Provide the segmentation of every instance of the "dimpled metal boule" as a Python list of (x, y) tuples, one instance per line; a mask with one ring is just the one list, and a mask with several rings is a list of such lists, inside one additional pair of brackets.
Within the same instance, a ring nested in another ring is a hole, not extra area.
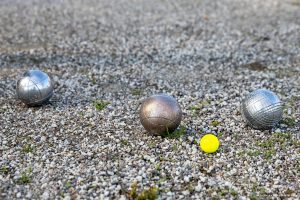
[(23, 102), (29, 106), (36, 106), (41, 105), (45, 103), (52, 97), (53, 93), (53, 85), (51, 80), (49, 76), (45, 73), (39, 70), (29, 70), (24, 73), (22, 78), (21, 79), (17, 81), (16, 91), (18, 99), (19, 99)]
[(156, 135), (161, 135), (165, 133), (170, 133), (174, 131), (179, 125), (181, 121), (182, 116), (182, 112), (180, 107), (176, 100), (172, 97), (164, 94), (160, 94), (158, 95), (154, 95), (144, 100), (141, 106), (139, 114), (141, 123), (146, 130), (150, 133)]
[(265, 89), (258, 89), (248, 95), (242, 102), (241, 107), (241, 111), (242, 115), (246, 122), (248, 124), (255, 129), (264, 130), (268, 130), (275, 126), (282, 118), (283, 111), (283, 107), (282, 103), (278, 97), (272, 91)]

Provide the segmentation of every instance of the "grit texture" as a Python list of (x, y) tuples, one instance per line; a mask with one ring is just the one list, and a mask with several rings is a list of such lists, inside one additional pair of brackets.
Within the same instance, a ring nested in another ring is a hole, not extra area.
[[(100, 0), (48, 0), (1, 0), (0, 5), (0, 199), (214, 199), (300, 199), (300, 109), (300, 0), (295, 0), (221, 0), (217, 1), (205, 0)], [(138, 118), (138, 111), (143, 99), (155, 93), (166, 93), (175, 97), (183, 110), (183, 119), (180, 127), (175, 133), (166, 137), (152, 136), (145, 131)], [(242, 99), (250, 92), (258, 88), (267, 88), (275, 92), (285, 104), (283, 119), (272, 131), (258, 131), (246, 126), (242, 119), (239, 108)], [(54, 81), (55, 93), (49, 104), (39, 107), (28, 107), (15, 98), (16, 81), (27, 69), (40, 69), (48, 73)], [(213, 133), (219, 137), (221, 145), (215, 154), (206, 154), (199, 149), (198, 140), (206, 133)]]

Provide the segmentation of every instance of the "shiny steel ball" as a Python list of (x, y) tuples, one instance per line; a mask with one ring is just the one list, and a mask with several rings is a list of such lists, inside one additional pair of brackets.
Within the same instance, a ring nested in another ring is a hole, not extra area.
[(155, 95), (151, 96), (144, 100), (141, 106), (139, 114), (141, 123), (146, 130), (150, 133), (156, 135), (161, 135), (173, 132), (179, 125), (181, 121), (182, 117), (182, 112), (180, 107), (175, 98), (164, 94)]
[(243, 117), (247, 124), (248, 124), (255, 129), (264, 130), (268, 130), (275, 126), (282, 118), (283, 111), (283, 107), (282, 103), (278, 97), (272, 91), (265, 89), (258, 89), (251, 93), (242, 101), (241, 108), (241, 112)]
[(50, 78), (46, 73), (39, 70), (29, 70), (24, 73), (22, 78), (21, 79), (17, 81), (16, 91), (18, 99), (19, 99), (23, 102), (29, 106), (37, 106), (41, 105), (45, 103), (52, 97), (53, 93), (53, 84)]

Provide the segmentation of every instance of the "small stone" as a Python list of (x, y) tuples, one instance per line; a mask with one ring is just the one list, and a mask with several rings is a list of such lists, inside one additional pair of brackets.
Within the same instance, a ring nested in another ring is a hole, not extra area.
[(184, 181), (188, 183), (190, 180), (191, 179), (187, 176), (185, 176), (184, 179)]
[(111, 193), (109, 191), (105, 190), (104, 192), (104, 196), (107, 196)]
[(281, 130), (280, 129), (276, 129), (275, 132), (276, 133), (281, 133)]
[(233, 168), (230, 172), (231, 175), (235, 175), (237, 173), (237, 169), (235, 168)]
[(170, 190), (168, 193), (167, 191), (167, 196), (172, 196), (173, 194)]
[(250, 181), (254, 183), (255, 182), (257, 181), (255, 177), (253, 175), (250, 179)]
[(42, 199), (46, 200), (49, 199), (49, 195), (48, 191), (44, 191), (42, 195)]
[(32, 196), (32, 192), (29, 191), (26, 195), (26, 198), (31, 198)]
[(143, 178), (141, 177), (143, 176), (137, 176), (136, 179), (138, 182), (141, 182)]
[(194, 138), (190, 136), (189, 135), (188, 140), (191, 142), (195, 141), (194, 140)]
[(196, 193), (197, 192), (200, 192), (202, 189), (201, 185), (197, 185), (195, 188)]
[(21, 193), (19, 191), (16, 196), (18, 198), (22, 197), (21, 196)]

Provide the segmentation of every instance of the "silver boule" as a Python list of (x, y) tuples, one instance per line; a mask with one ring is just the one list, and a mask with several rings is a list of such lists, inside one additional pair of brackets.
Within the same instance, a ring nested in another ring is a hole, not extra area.
[(267, 130), (271, 129), (282, 119), (283, 109), (283, 105), (278, 96), (271, 91), (266, 89), (259, 89), (252, 92), (242, 101), (241, 108), (241, 112), (243, 117), (247, 124), (248, 124), (255, 129), (263, 130)]
[(139, 114), (141, 123), (146, 130), (150, 133), (156, 135), (161, 135), (165, 133), (170, 133), (174, 131), (179, 125), (181, 121), (182, 117), (182, 112), (180, 107), (175, 98), (172, 97), (165, 94), (154, 95), (149, 97), (144, 100), (141, 106)]
[(24, 73), (22, 78), (21, 79), (17, 81), (16, 91), (18, 99), (19, 99), (23, 102), (29, 106), (36, 106), (41, 105), (45, 103), (52, 97), (53, 93), (53, 84), (50, 78), (46, 73), (39, 70), (29, 70)]

